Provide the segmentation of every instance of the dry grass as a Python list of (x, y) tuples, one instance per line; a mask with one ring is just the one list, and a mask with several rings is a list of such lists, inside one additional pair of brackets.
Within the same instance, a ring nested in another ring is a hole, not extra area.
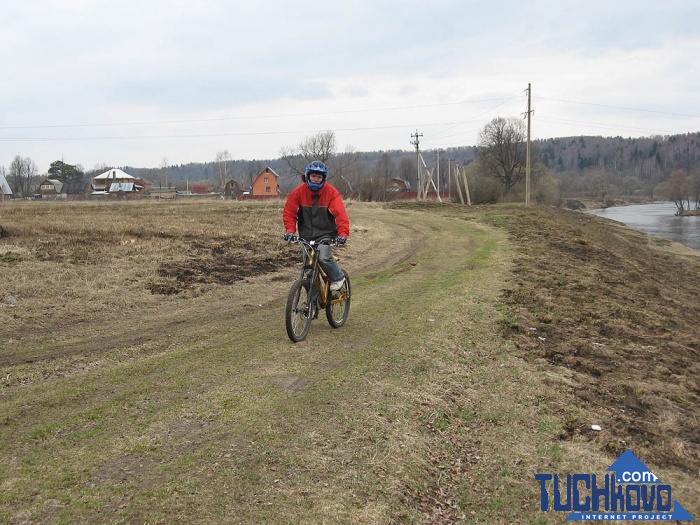
[[(12, 523), (457, 523), (557, 523), (565, 517), (541, 514), (535, 472), (601, 472), (615, 460), (623, 442), (674, 487), (674, 496), (693, 514), (700, 513), (698, 475), (698, 258), (670, 254), (667, 246), (596, 217), (541, 208), (392, 205), (348, 205), (353, 227), (350, 248), (340, 256), (353, 277), (353, 306), (348, 324), (338, 332), (314, 322), (308, 341), (294, 346), (285, 339), (281, 310), (299, 255), (279, 241), (281, 203), (216, 203), (16, 203), (0, 206), (0, 444), (0, 459), (8, 468), (0, 474), (0, 518)], [(590, 423), (602, 424), (603, 433), (590, 432)]]
[(254, 275), (270, 272), (296, 262), (296, 256), (285, 248), (279, 237), (281, 203), (277, 201), (239, 205), (228, 203), (160, 203), (155, 201), (116, 203), (49, 203), (5, 204), (1, 210), (0, 260), (4, 268), (0, 297), (5, 307), (0, 309), (0, 319), (6, 339), (21, 337), (24, 330), (88, 321), (100, 316), (108, 319), (126, 309), (157, 307), (163, 304), (163, 295), (197, 296), (215, 284), (230, 284)]
[[(517, 341), (524, 358), (548, 368), (552, 365), (566, 372), (574, 383), (574, 391), (609, 431), (595, 435), (595, 441), (615, 455), (631, 447), (659, 466), (673, 466), (694, 474), (700, 473), (700, 451), (697, 422), (700, 385), (700, 331), (696, 322), (700, 317), (700, 304), (697, 299), (700, 288), (700, 259), (696, 256), (674, 256), (661, 249), (647, 236), (596, 217), (551, 209), (543, 211), (516, 213), (506, 220), (520, 247), (515, 280), (507, 291), (507, 300), (517, 317), (517, 324), (507, 333)], [(679, 447), (669, 447), (669, 438), (685, 444), (680, 454)]]

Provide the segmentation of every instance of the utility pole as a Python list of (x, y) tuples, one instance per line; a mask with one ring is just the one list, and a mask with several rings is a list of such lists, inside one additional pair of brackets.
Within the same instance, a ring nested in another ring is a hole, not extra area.
[(420, 158), (419, 141), (419, 137), (423, 137), (423, 133), (419, 134), (417, 130), (415, 134), (411, 134), (411, 137), (415, 139), (411, 141), (411, 145), (415, 145), (417, 160), (417, 183), (416, 187), (417, 193), (417, 200), (420, 200), (420, 193), (422, 185), (421, 182), (422, 179), (421, 174)]
[(528, 93), (527, 122), (527, 132), (526, 155), (526, 192), (525, 203), (526, 207), (529, 206), (530, 194), (530, 177), (531, 161), (530, 157), (531, 149), (531, 116), (533, 112), (531, 108), (531, 84), (528, 83), (527, 93)]
[(441, 150), (439, 148), (437, 151), (437, 188), (436, 190), (439, 197), (440, 194), (440, 154)]
[(452, 159), (448, 157), (448, 201), (451, 202), (451, 163)]

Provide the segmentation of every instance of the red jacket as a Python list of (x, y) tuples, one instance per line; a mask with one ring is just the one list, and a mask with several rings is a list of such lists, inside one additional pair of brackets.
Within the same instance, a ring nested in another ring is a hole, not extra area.
[(314, 192), (305, 184), (297, 186), (288, 197), (283, 210), (283, 222), (287, 232), (298, 232), (300, 237), (309, 240), (317, 240), (339, 236), (349, 237), (350, 231), (350, 222), (341, 195), (335, 187), (326, 182), (319, 191)]

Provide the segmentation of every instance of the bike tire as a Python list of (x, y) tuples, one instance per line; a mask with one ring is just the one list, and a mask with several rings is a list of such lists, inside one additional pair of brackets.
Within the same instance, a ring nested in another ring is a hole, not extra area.
[(289, 293), (286, 305), (285, 316), (286, 331), (290, 339), (295, 343), (304, 340), (310, 328), (313, 313), (313, 309), (310, 304), (310, 281), (299, 279), (293, 283)]
[[(336, 292), (331, 292), (331, 298), (326, 305), (326, 317), (331, 327), (336, 328), (342, 327), (345, 323), (349, 314), (351, 297), (351, 288), (349, 275), (344, 271), (345, 282), (342, 288)], [(339, 297), (335, 297), (337, 293)]]

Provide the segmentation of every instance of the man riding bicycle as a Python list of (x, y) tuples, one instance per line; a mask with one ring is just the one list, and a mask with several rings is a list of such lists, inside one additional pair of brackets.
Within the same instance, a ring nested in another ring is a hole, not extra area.
[[(341, 196), (337, 189), (327, 182), (328, 170), (322, 161), (312, 161), (301, 176), (303, 183), (296, 187), (288, 197), (283, 210), (283, 221), (286, 232), (283, 239), (288, 240), (294, 237), (296, 230), (301, 238), (311, 241), (331, 240), (335, 239), (340, 245), (345, 244), (350, 232), (350, 222)], [(330, 245), (318, 245), (319, 262), (331, 281), (330, 290), (335, 291), (340, 290), (344, 283), (344, 275), (337, 261), (332, 256)]]

